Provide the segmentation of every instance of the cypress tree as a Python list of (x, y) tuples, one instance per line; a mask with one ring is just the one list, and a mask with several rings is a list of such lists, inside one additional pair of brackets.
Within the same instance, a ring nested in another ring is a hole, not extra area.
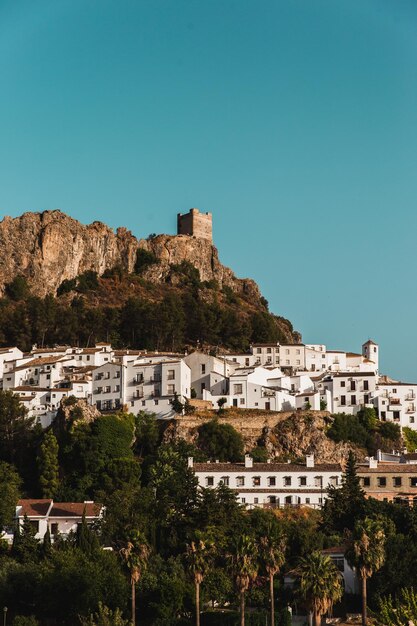
[(58, 454), (59, 448), (57, 440), (51, 429), (45, 435), (44, 439), (40, 447), (40, 451), (37, 459), (39, 475), (39, 483), (43, 498), (53, 498), (57, 491), (59, 484), (59, 475)]
[(366, 502), (365, 493), (361, 487), (359, 478), (356, 469), (356, 459), (352, 451), (350, 451), (342, 478), (342, 484), (341, 489), (331, 485), (328, 490), (328, 495), (323, 508), (323, 523), (324, 529), (328, 532), (342, 532), (347, 529), (352, 531), (356, 520), (366, 515)]

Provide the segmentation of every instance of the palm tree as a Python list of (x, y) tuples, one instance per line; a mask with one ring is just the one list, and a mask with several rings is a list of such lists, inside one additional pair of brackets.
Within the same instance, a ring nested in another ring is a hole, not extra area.
[(214, 547), (211, 538), (203, 533), (197, 531), (196, 536), (194, 541), (187, 545), (187, 558), (189, 569), (194, 581), (195, 589), (196, 621), (196, 626), (200, 626), (200, 586), (205, 576), (209, 570), (213, 559)]
[(276, 531), (276, 529), (269, 523), (266, 534), (259, 539), (259, 556), (261, 564), (266, 571), (269, 577), (270, 597), (271, 625), (275, 626), (275, 613), (274, 590), (274, 577), (280, 570), (285, 561), (286, 542), (284, 537)]
[(355, 523), (353, 534), (351, 535), (350, 544), (346, 553), (346, 557), (349, 563), (354, 566), (359, 575), (362, 585), (362, 626), (366, 626), (367, 620), (367, 579), (371, 577), (375, 572), (381, 568), (385, 560), (385, 546), (386, 536), (380, 520), (367, 517), (363, 520), (360, 520)]
[(314, 551), (310, 556), (300, 559), (299, 565), (297, 571), (300, 581), (300, 588), (301, 594), (306, 601), (308, 609), (313, 613), (314, 626), (320, 626), (321, 622), (321, 617), (343, 596), (343, 588), (340, 573), (330, 558), (324, 555), (319, 551)]
[(145, 570), (150, 551), (149, 546), (144, 535), (141, 531), (134, 531), (132, 534), (130, 539), (127, 543), (126, 547), (121, 549), (120, 552), (129, 570), (131, 587), (131, 600), (132, 626), (135, 626), (136, 622), (136, 585), (140, 579), (144, 570)]
[(234, 572), (236, 585), (240, 596), (240, 622), (241, 626), (245, 626), (245, 594), (249, 588), (250, 582), (256, 579), (258, 572), (258, 556), (255, 543), (251, 537), (244, 534), (239, 537), (233, 548), (233, 552), (230, 556), (232, 571)]

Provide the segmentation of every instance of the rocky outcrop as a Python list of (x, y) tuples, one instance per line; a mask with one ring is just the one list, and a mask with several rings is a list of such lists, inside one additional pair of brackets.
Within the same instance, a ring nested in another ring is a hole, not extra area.
[(94, 222), (87, 226), (83, 225), (60, 211), (56, 210), (39, 213), (28, 212), (17, 218), (5, 217), (0, 223), (0, 294), (4, 293), (5, 284), (18, 275), (23, 275), (28, 281), (33, 293), (43, 296), (49, 293), (54, 294), (63, 280), (74, 278), (87, 270), (93, 270), (99, 274), (119, 264), (132, 272), (135, 263), (138, 241), (126, 228), (118, 228), (116, 232), (101, 222)]
[(160, 235), (149, 239), (140, 241), (139, 246), (154, 254), (158, 258), (159, 263), (149, 267), (144, 274), (145, 278), (151, 282), (156, 283), (170, 279), (172, 265), (177, 265), (184, 261), (190, 262), (199, 272), (201, 281), (216, 281), (220, 288), (226, 286), (231, 288), (235, 293), (247, 296), (256, 301), (260, 299), (261, 295), (257, 284), (252, 279), (238, 279), (231, 270), (220, 263), (217, 249), (209, 240), (185, 235), (170, 236), (166, 235)]
[[(220, 423), (229, 423), (243, 436), (245, 452), (249, 452), (255, 447), (260, 445), (265, 447), (270, 458), (282, 461), (289, 459), (295, 460), (304, 458), (306, 454), (314, 454), (316, 462), (327, 463), (340, 463), (347, 457), (349, 450), (353, 449), (358, 459), (363, 460), (365, 452), (349, 444), (343, 443), (336, 443), (326, 436), (329, 416), (329, 412), (308, 411), (266, 413), (251, 411), (242, 411), (240, 415), (218, 417)], [(178, 417), (170, 421), (164, 432), (163, 438), (164, 442), (168, 442), (180, 439), (195, 444), (198, 438), (198, 427), (213, 418), (207, 413), (203, 415), (196, 414), (182, 417)]]
[(37, 295), (55, 294), (57, 289), (65, 279), (72, 279), (90, 269), (100, 275), (106, 270), (119, 265), (130, 273), (134, 268), (138, 247), (151, 251), (159, 260), (144, 273), (144, 279), (154, 283), (164, 282), (170, 277), (170, 265), (188, 261), (198, 269), (202, 281), (216, 281), (220, 288), (227, 285), (234, 291), (258, 302), (261, 295), (255, 281), (248, 279), (237, 279), (231, 270), (220, 263), (217, 250), (209, 240), (185, 235), (173, 236), (163, 235), (140, 241), (125, 228), (118, 228), (116, 232), (101, 222), (84, 225), (60, 211), (56, 210), (39, 213), (28, 212), (16, 218), (6, 217), (0, 222), (0, 296), (4, 293), (5, 285), (17, 275), (25, 276), (32, 290)]
[(95, 421), (101, 414), (94, 405), (89, 404), (85, 399), (78, 399), (71, 395), (69, 398), (65, 398), (61, 401), (54, 423), (54, 430), (57, 432), (63, 432), (76, 425), (83, 423), (89, 423)]

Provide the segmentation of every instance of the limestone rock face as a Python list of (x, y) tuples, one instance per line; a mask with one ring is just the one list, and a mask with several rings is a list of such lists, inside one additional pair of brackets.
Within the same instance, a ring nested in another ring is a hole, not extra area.
[(101, 222), (95, 222), (86, 226), (59, 211), (59, 210), (36, 213), (28, 212), (17, 218), (5, 217), (0, 223), (0, 294), (4, 293), (4, 285), (18, 275), (23, 275), (28, 281), (33, 293), (40, 296), (55, 292), (64, 279), (71, 279), (87, 270), (93, 270), (100, 274), (118, 264), (132, 271), (135, 262), (138, 243), (136, 238), (124, 228), (119, 228), (116, 232)]
[(171, 236), (163, 235), (140, 241), (125, 228), (118, 228), (116, 232), (101, 222), (84, 225), (58, 210), (39, 213), (27, 212), (16, 218), (6, 217), (0, 222), (0, 295), (4, 294), (5, 285), (18, 275), (22, 275), (26, 278), (33, 293), (42, 297), (48, 294), (54, 294), (64, 279), (72, 279), (88, 270), (96, 271), (99, 275), (119, 264), (129, 272), (133, 272), (138, 247), (151, 251), (160, 261), (147, 269), (143, 276), (151, 282), (160, 283), (169, 280), (170, 265), (188, 261), (198, 269), (202, 281), (216, 280), (220, 287), (229, 286), (235, 293), (247, 295), (256, 302), (260, 297), (259, 288), (253, 280), (236, 278), (231, 270), (220, 263), (217, 250), (209, 240), (186, 235)]
[(160, 260), (159, 264), (150, 267), (144, 275), (145, 279), (155, 282), (165, 281), (170, 273), (170, 265), (179, 264), (183, 261), (188, 261), (199, 270), (201, 281), (217, 281), (219, 287), (228, 286), (237, 294), (248, 295), (257, 301), (261, 295), (257, 284), (252, 279), (238, 279), (231, 270), (220, 263), (216, 247), (206, 239), (185, 235), (170, 236), (166, 235), (160, 235), (147, 240), (140, 240), (139, 246), (153, 253)]

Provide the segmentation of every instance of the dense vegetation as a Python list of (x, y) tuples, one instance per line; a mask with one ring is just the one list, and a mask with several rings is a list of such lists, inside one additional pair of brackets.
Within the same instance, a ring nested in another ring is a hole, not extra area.
[(100, 341), (111, 341), (113, 346), (165, 350), (180, 350), (186, 346), (206, 345), (241, 350), (247, 349), (251, 342), (288, 340), (293, 330), (290, 322), (269, 313), (265, 299), (254, 302), (244, 295), (239, 296), (227, 287), (220, 289), (215, 281), (201, 282), (197, 268), (185, 261), (172, 267), (166, 283), (158, 286), (147, 281), (140, 275), (157, 261), (151, 253), (142, 250), (137, 253), (136, 274), (127, 274), (120, 266), (107, 271), (100, 277), (94, 272), (88, 271), (74, 279), (62, 281), (55, 298), (51, 295), (42, 299), (31, 293), (24, 277), (18, 276), (7, 285), (5, 297), (0, 300), (0, 345), (17, 345), (23, 350), (29, 350), (33, 344), (50, 347), (55, 344), (90, 345)]
[[(348, 557), (366, 579), (370, 609), (391, 617), (413, 604), (412, 585), (416, 583), (415, 564), (417, 557), (417, 509), (365, 499), (356, 474), (354, 458), (350, 457), (341, 489), (332, 488), (323, 511), (303, 509), (245, 510), (236, 501), (234, 493), (225, 487), (198, 490), (195, 477), (187, 464), (188, 455), (200, 459), (242, 454), (240, 435), (214, 422), (199, 432), (196, 448), (182, 441), (167, 444), (161, 443), (161, 433), (153, 415), (105, 415), (88, 424), (81, 420), (78, 411), (62, 426), (43, 432), (33, 428), (9, 392), (0, 392), (0, 527), (12, 525), (15, 504), (19, 496), (54, 497), (56, 501), (92, 500), (106, 504), (105, 520), (92, 529), (83, 522), (75, 534), (51, 543), (48, 533), (42, 543), (35, 541), (30, 523), (25, 522), (11, 549), (0, 543), (0, 605), (9, 607), (9, 622), (19, 626), (42, 624), (127, 626), (131, 611), (131, 589), (136, 590), (138, 623), (161, 626), (195, 623), (196, 602), (202, 610), (201, 625), (238, 623), (238, 607), (249, 607), (246, 624), (265, 624), (265, 618), (274, 610), (276, 624), (288, 624), (287, 602), (313, 610), (317, 620), (335, 602), (336, 610), (359, 610), (352, 598), (345, 598), (346, 605), (338, 606), (341, 590), (338, 574), (330, 560), (319, 551), (326, 546), (346, 544)], [(287, 571), (298, 581), (294, 588), (283, 588), (283, 576)], [(229, 605), (226, 614), (208, 607)]]

